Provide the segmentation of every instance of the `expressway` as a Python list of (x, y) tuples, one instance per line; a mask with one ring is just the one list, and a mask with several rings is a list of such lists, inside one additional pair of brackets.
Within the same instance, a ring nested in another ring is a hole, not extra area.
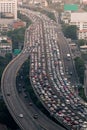
[(60, 29), (60, 32), (58, 34), (58, 38), (60, 50), (63, 58), (65, 70), (65, 73), (68, 68), (68, 72), (72, 72), (71, 81), (73, 85), (77, 85), (78, 82), (77, 77), (75, 70), (74, 63), (72, 61), (72, 57), (71, 55), (70, 60), (67, 60), (67, 54), (68, 54), (72, 55), (71, 54), (69, 47), (69, 46), (66, 39), (61, 31)]
[[(15, 81), (16, 75), (18, 68), (19, 67), (21, 66), (28, 56), (29, 54), (26, 55), (20, 55), (14, 62), (14, 60), (9, 64), (5, 70), (3, 75), (2, 78), (2, 83), (1, 83), (3, 87), (2, 86), (2, 91), (5, 102), (6, 103), (8, 108), (10, 111), (10, 112), (16, 121), (22, 129), (29, 130), (29, 127), (34, 130), (35, 129), (39, 130), (40, 129), (31, 118), (31, 117), (27, 115), (30, 115), (23, 103), (18, 96), (15, 85)], [(19, 115), (22, 113), (24, 116), (25, 117), (21, 119), (21, 117)], [(24, 126), (22, 125), (25, 124)]]
[[(63, 130), (63, 128), (62, 128), (51, 121), (46, 117), (39, 115), (40, 118), (37, 120), (33, 119), (31, 110), (30, 109), (28, 110), (19, 97), (16, 88), (15, 82), (17, 72), (20, 67), (23, 63), (28, 57), (30, 54), (30, 72), (29, 76), (33, 89), (37, 96), (44, 106), (50, 113), (54, 118), (66, 127), (66, 129), (71, 130), (80, 130), (80, 129), (87, 120), (87, 108), (82, 101), (76, 94), (75, 91), (73, 94), (72, 88), (72, 84), (76, 84), (76, 80), (73, 76), (72, 80), (67, 79), (67, 77), (65, 71), (67, 65), (70, 72), (71, 69), (72, 71), (72, 76), (73, 74), (74, 76), (74, 71), (73, 67), (72, 60), (68, 61), (66, 61), (66, 54), (70, 52), (66, 42), (65, 41), (64, 37), (61, 33), (59, 29), (57, 28), (57, 24), (52, 20), (51, 20), (46, 16), (39, 13), (34, 12), (27, 9), (25, 9), (21, 10), (21, 12), (31, 19), (34, 23), (26, 30), (25, 37), (25, 41), (24, 48), (21, 54), (9, 64), (5, 70), (3, 75), (2, 78), (2, 91), (6, 104), (12, 115), (19, 125), (23, 130), (37, 130), (41, 129), (42, 130), (42, 127), (48, 130), (55, 130), (59, 129)], [(19, 114), (23, 114), (22, 118)], [(35, 108), (34, 111), (36, 110)]]
[[(70, 51), (69, 48), (66, 42), (64, 37), (58, 29), (57, 31), (57, 25), (51, 20), (45, 16), (38, 14), (38, 16), (44, 21), (39, 21), (34, 28), (34, 31), (31, 27), (31, 30), (29, 30), (29, 40), (32, 41), (33, 44), (37, 45), (33, 50), (31, 53), (31, 64), (30, 77), (32, 85), (33, 88), (36, 94), (41, 101), (45, 107), (51, 114), (56, 119), (62, 123), (68, 129), (80, 129), (85, 121), (86, 121), (87, 111), (86, 112), (87, 107), (85, 106), (83, 101), (78, 97), (76, 92), (73, 93), (72, 88), (72, 84), (75, 84), (76, 82), (76, 78), (74, 69), (73, 64), (71, 59), (68, 64), (68, 61), (65, 62), (66, 58), (66, 54), (71, 52)], [(66, 65), (66, 63), (69, 68), (71, 72), (72, 69), (72, 75), (74, 75), (71, 81), (73, 82), (71, 83), (66, 77), (66, 73), (64, 73), (64, 68)], [(30, 11), (27, 10), (27, 16), (30, 16)], [(36, 13), (33, 14), (37, 15)], [(66, 47), (64, 46), (65, 44), (66, 46)], [(62, 47), (59, 46), (61, 45)]]
[[(29, 38), (28, 40), (27, 37), (28, 39), (27, 34), (26, 32), (26, 38), (24, 39), (28, 41), (25, 44), (24, 48), (22, 52), (17, 58), (13, 59), (10, 63), (6, 68), (3, 74), (2, 79), (1, 85), (2, 87), (2, 91), (4, 99), (5, 102), (10, 112), (17, 123), (20, 127), (21, 129), (26, 130), (54, 130), (52, 129), (59, 130), (57, 129), (66, 130), (60, 126), (56, 124), (48, 118), (42, 113), (33, 105), (33, 107), (29, 108), (29, 111), (28, 109), (25, 105), (25, 104), (20, 98), (16, 89), (16, 76), (18, 71), (23, 63), (24, 63), (31, 53), (31, 52), (33, 49), (33, 47), (31, 43), (29, 47), (26, 45), (32, 42), (30, 42), (28, 43)], [(37, 119), (39, 120), (35, 120), (33, 117), (33, 115), (36, 113), (38, 113), (39, 118)]]
[[(9, 110), (13, 117), (20, 127), (21, 129), (26, 130), (42, 130), (42, 128), (49, 130), (53, 130), (53, 129), (57, 130), (59, 129), (64, 130), (64, 129), (53, 122), (49, 119), (42, 113), (33, 105), (34, 106), (30, 109), (29, 107), (29, 111), (26, 107), (24, 102), (23, 104), (23, 102), (20, 98), (17, 92), (16, 87), (16, 75), (18, 70), (27, 58), (28, 58), (29, 54), (30, 53), (22, 53), (22, 54), (12, 61), (7, 67), (4, 72), (2, 79), (2, 91), (5, 102), (6, 103)], [(39, 118), (38, 120), (34, 120), (33, 115), (35, 114), (33, 113), (38, 113)], [(20, 117), (20, 114), (23, 114), (23, 118)]]
[(85, 65), (86, 67), (84, 79), (84, 91), (86, 98), (87, 96), (87, 65)]

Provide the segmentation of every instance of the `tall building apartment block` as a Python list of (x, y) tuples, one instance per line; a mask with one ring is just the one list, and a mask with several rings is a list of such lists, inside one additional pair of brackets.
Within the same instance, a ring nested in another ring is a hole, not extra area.
[(29, 3), (37, 5), (46, 6), (48, 6), (48, 4), (47, 0), (30, 0), (30, 2)]
[(62, 0), (52, 0), (52, 3), (55, 3), (62, 2)]
[[(83, 10), (78, 10), (78, 5), (76, 4), (65, 4), (64, 7), (64, 11), (61, 15), (61, 20), (70, 25), (76, 25), (78, 29), (77, 33), (78, 35), (78, 39), (83, 39), (87, 40), (87, 12), (81, 11)], [(87, 1), (87, 0), (84, 0), (86, 1)]]
[(79, 12), (80, 13), (76, 12), (78, 13), (71, 13), (71, 16), (70, 25), (76, 25), (78, 28), (78, 39), (83, 39), (87, 40), (87, 12), (81, 12), (83, 13)]
[(7, 19), (12, 19), (17, 20), (17, 0), (0, 0), (0, 22), (3, 18), (4, 20)]

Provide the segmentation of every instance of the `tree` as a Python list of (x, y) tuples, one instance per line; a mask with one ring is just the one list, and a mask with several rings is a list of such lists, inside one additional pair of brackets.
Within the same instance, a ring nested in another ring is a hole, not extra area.
[(22, 28), (16, 29), (12, 31), (7, 32), (7, 36), (11, 38), (12, 40), (12, 47), (13, 51), (14, 49), (18, 49), (19, 45), (20, 42), (22, 47), (24, 42), (25, 30), (27, 28), (24, 27)]
[(46, 15), (51, 19), (55, 21), (56, 20), (53, 12), (50, 12), (46, 10), (41, 10), (40, 12)]
[(6, 57), (7, 65), (12, 59), (12, 54), (11, 53), (7, 53), (6, 55), (5, 53), (5, 59)]
[(9, 53), (5, 55), (5, 57), (0, 56), (0, 83), (1, 81), (2, 74), (4, 70), (4, 69), (8, 63), (12, 60), (12, 54)]
[(47, 0), (48, 4), (52, 4), (52, 0)]
[(79, 79), (80, 83), (84, 84), (84, 76), (85, 68), (85, 64), (83, 59), (79, 57), (75, 58), (75, 63), (76, 69)]
[(63, 25), (63, 30), (65, 37), (70, 38), (73, 40), (77, 40), (77, 27), (74, 25)]
[(32, 23), (31, 20), (24, 15), (22, 15), (18, 10), (18, 16), (21, 20), (22, 18), (22, 21), (26, 22), (26, 27), (24, 27), (12, 30), (7, 32), (7, 36), (11, 38), (12, 40), (12, 50), (17, 49), (19, 49), (20, 44), (22, 49), (23, 48), (24, 42), (25, 31), (28, 26)]
[(83, 39), (79, 40), (78, 40), (77, 44), (79, 45), (77, 46), (82, 46), (86, 44), (87, 44), (87, 41)]
[(25, 22), (26, 22), (26, 27), (27, 29), (32, 22), (27, 16), (20, 13), (20, 11), (18, 11), (18, 18)]

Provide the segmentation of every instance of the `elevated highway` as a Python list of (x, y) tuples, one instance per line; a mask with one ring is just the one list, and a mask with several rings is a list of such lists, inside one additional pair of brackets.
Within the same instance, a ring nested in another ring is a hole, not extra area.
[[(16, 81), (16, 76), (17, 72), (23, 63), (28, 57), (30, 54), (31, 58), (30, 77), (33, 89), (38, 96), (42, 103), (52, 116), (59, 121), (69, 130), (76, 130), (81, 128), (85, 120), (86, 122), (87, 111), (86, 113), (87, 108), (77, 95), (72, 90), (72, 85), (66, 77), (66, 73), (64, 71), (64, 67), (66, 66), (67, 60), (65, 63), (67, 51), (69, 52), (69, 51), (68, 47), (64, 48), (65, 43), (64, 42), (65, 40), (63, 36), (57, 29), (56, 23), (48, 18), (47, 16), (39, 14), (40, 13), (33, 12), (25, 9), (23, 13), (27, 15), (26, 16), (31, 18), (34, 23), (34, 24), (27, 29), (25, 37), (26, 43), (25, 43), (23, 52), (15, 59), (8, 65), (3, 74), (1, 83), (3, 96), (9, 110), (16, 121), (23, 130), (44, 130), (42, 129), (49, 130), (62, 130), (65, 128), (62, 128), (54, 123), (38, 111), (39, 115), (38, 121), (33, 118), (33, 114), (37, 112), (37, 110), (34, 106), (33, 108), (28, 110), (21, 99), (19, 97), (17, 92), (15, 83)], [(69, 70), (73, 70), (73, 66), (71, 64), (71, 60), (67, 66), (71, 69)], [(36, 47), (32, 49), (34, 50), (29, 50), (29, 48), (33, 48), (31, 47)], [(74, 71), (72, 71), (72, 75), (74, 75)], [(60, 46), (61, 42), (62, 44), (60, 48)], [(74, 80), (73, 81), (75, 84)], [(31, 110), (33, 109), (34, 111)]]
[[(3, 74), (1, 84), (2, 92), (4, 100), (7, 106), (9, 111), (19, 126), (22, 130), (44, 130), (42, 129), (47, 130), (66, 130), (60, 126), (56, 124), (47, 117), (41, 112), (40, 111), (40, 110), (33, 105), (33, 107), (29, 109), (25, 106), (25, 104), (19, 96), (16, 88), (16, 76), (18, 72), (18, 71), (22, 65), (27, 59), (30, 55), (31, 51), (33, 48), (32, 44), (31, 43), (29, 47), (29, 43), (28, 41), (29, 39), (26, 32), (25, 38), (26, 42), (24, 46), (24, 48), (22, 52), (19, 56), (12, 60), (6, 68)], [(39, 120), (35, 120), (33, 116), (34, 116), (35, 113), (37, 113), (39, 118), (37, 119)], [(28, 47), (30, 48), (31, 46), (31, 50), (28, 49)]]
[[(27, 108), (23, 102), (20, 98), (16, 89), (16, 76), (19, 69), (26, 59), (28, 58), (29, 54), (30, 53), (25, 53), (24, 55), (23, 53), (20, 55), (9, 64), (6, 68), (3, 74), (2, 78), (2, 82), (1, 82), (3, 97), (6, 104), (11, 114), (19, 126), (22, 130), (51, 130), (55, 129), (56, 130), (63, 130), (65, 129), (56, 124), (48, 118), (41, 112), (40, 112), (38, 108), (36, 108), (33, 104), (32, 108), (28, 109)], [(35, 120), (33, 117), (33, 115), (36, 113), (38, 113), (39, 118), (37, 119), (39, 120)], [(23, 118), (19, 116), (21, 115), (19, 114), (23, 114)]]

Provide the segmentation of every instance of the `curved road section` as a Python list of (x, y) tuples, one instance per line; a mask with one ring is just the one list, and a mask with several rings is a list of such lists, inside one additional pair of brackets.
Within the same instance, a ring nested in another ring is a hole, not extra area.
[[(17, 92), (16, 93), (15, 81), (16, 77), (16, 73), (14, 72), (17, 72), (18, 69), (28, 57), (29, 54), (25, 55), (24, 54), (19, 56), (17, 57), (19, 58), (14, 59), (6, 68), (3, 74), (1, 83), (2, 91), (4, 99), (5, 102), (10, 112), (20, 127), (21, 128), (24, 130), (30, 130), (28, 129), (35, 130), (40, 130), (40, 128), (38, 126), (31, 117), (29, 111), (27, 112), (26, 108), (22, 101), (20, 99)], [(19, 115), (22, 114), (23, 114), (23, 118)]]
[[(45, 115), (40, 112), (36, 111), (38, 110), (34, 108), (36, 107), (31, 106), (33, 107), (29, 109), (28, 110), (26, 106), (19, 96), (16, 89), (16, 77), (17, 73), (21, 66), (26, 60), (29, 57), (31, 50), (28, 50), (30, 47), (27, 47), (28, 38), (26, 33), (26, 42), (27, 40), (25, 47), (24, 45), (24, 49), (22, 53), (11, 62), (10, 63), (6, 68), (4, 72), (2, 77), (1, 84), (2, 92), (4, 100), (11, 114), (15, 120), (22, 130), (63, 130), (65, 129), (60, 126), (56, 124), (45, 116)], [(37, 120), (33, 118), (35, 113), (38, 113), (38, 117), (39, 117)], [(33, 49), (33, 46), (31, 45), (31, 49)]]
[[(38, 109), (32, 106), (32, 108), (28, 109), (27, 108), (23, 101), (20, 98), (17, 92), (16, 87), (16, 83), (15, 85), (16, 81), (15, 82), (16, 78), (16, 75), (19, 69), (24, 62), (28, 57), (29, 56), (29, 52), (27, 53), (28, 52), (24, 53), (23, 53), (16, 58), (11, 62), (10, 63), (6, 68), (3, 74), (1, 83), (2, 91), (4, 99), (5, 102), (11, 114), (19, 126), (22, 130), (54, 130), (52, 129), (59, 130), (66, 130), (60, 126), (56, 124), (45, 116), (45, 115), (37, 110)], [(39, 118), (37, 119), (39, 120), (35, 120), (33, 117), (33, 115), (36, 113), (38, 113)], [(19, 115), (23, 115), (23, 117), (21, 116)]]
[[(38, 22), (32, 25), (27, 31), (26, 36), (26, 40), (25, 49), (24, 49), (22, 54), (11, 62), (7, 67), (4, 72), (2, 79), (2, 92), (4, 96), (4, 99), (7, 105), (14, 118), (22, 129), (25, 130), (43, 130), (43, 125), (45, 129), (46, 130), (58, 130), (56, 129), (62, 130), (61, 128), (57, 127), (53, 128), (54, 125), (49, 121), (42, 116), (39, 117), (38, 120), (35, 120), (30, 110), (27, 110), (26, 106), (23, 103), (20, 99), (16, 90), (15, 79), (16, 79), (16, 75), (18, 70), (26, 59), (27, 59), (29, 55), (29, 53), (31, 57), (31, 64), (30, 75), (32, 86), (35, 92), (45, 107), (55, 119), (59, 121), (69, 130), (80, 130), (82, 126), (83, 128), (83, 123), (87, 122), (87, 108), (79, 97), (74, 93), (73, 92), (71, 88), (71, 84), (68, 79), (67, 81), (66, 74), (64, 73), (64, 69), (65, 65), (63, 66), (64, 59), (66, 59), (65, 57), (63, 60), (63, 53), (62, 48), (58, 45), (65, 42), (61, 40), (63, 39), (62, 35), (59, 36), (58, 33), (60, 34), (62, 33), (57, 31), (57, 27), (55, 23), (47, 17), (40, 14), (39, 15), (38, 13), (39, 17), (37, 17), (35, 11), (34, 13), (29, 11), (30, 10), (24, 10), (26, 15), (31, 17), (31, 18), (33, 22), (37, 21)], [(33, 47), (33, 51), (30, 53), (30, 51), (31, 50), (26, 50), (31, 48)], [(67, 46), (66, 48), (66, 52), (68, 51)], [(71, 66), (71, 62), (69, 61), (70, 66)]]

